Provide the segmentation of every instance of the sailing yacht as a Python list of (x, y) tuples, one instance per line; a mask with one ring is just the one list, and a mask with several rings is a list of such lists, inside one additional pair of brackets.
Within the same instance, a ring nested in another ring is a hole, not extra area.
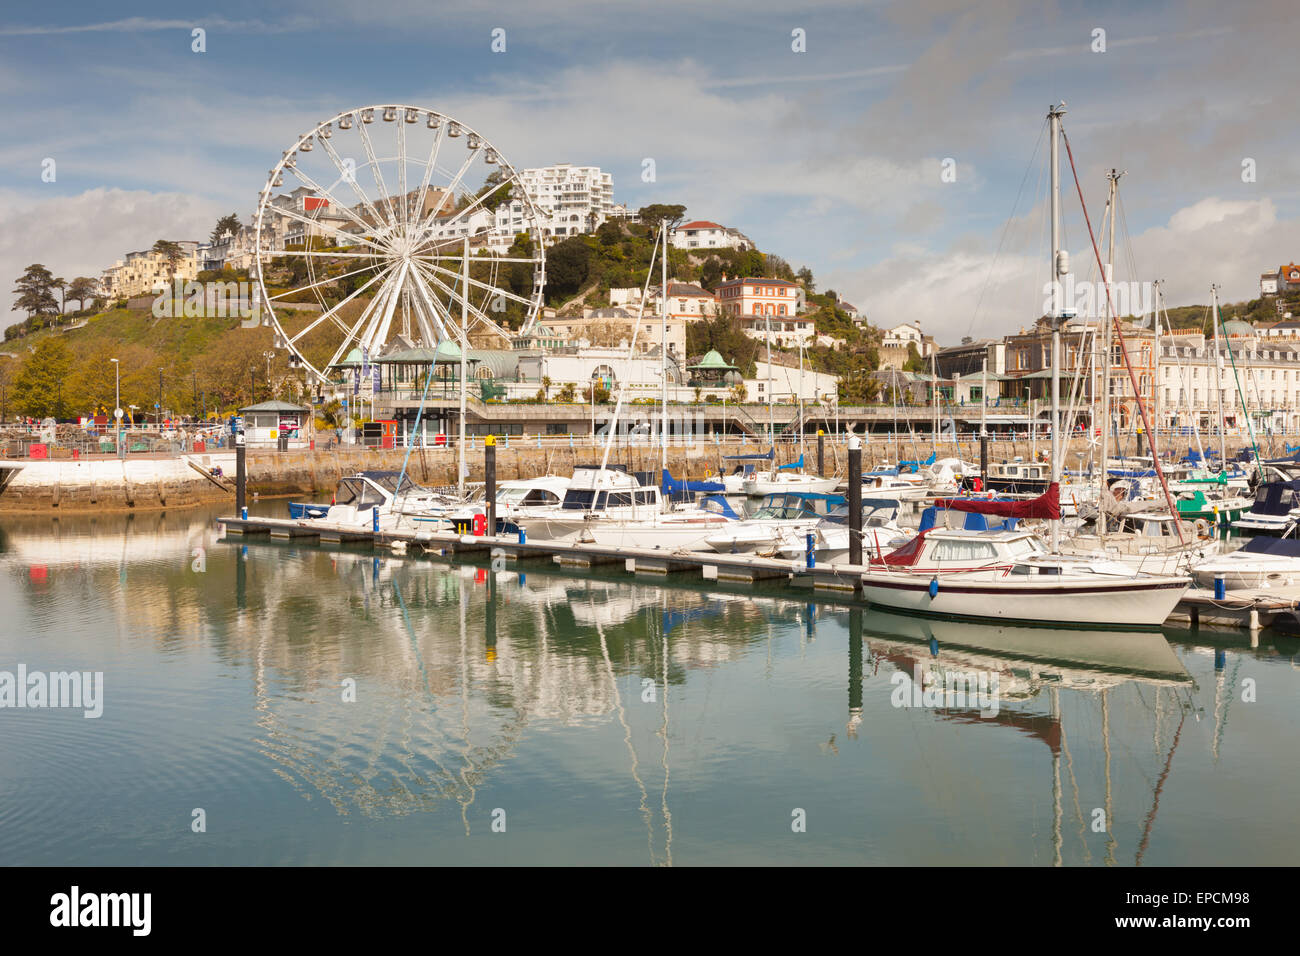
[(1059, 146), (1065, 139), (1061, 126), (1064, 104), (1049, 109), (1051, 229), (1051, 446), (1049, 483), (1040, 498), (1024, 501), (989, 501), (973, 499), (940, 499), (935, 507), (1012, 518), (1046, 518), (1050, 523), (1050, 550), (1029, 530), (976, 531), (936, 527), (920, 532), (910, 543), (871, 563), (861, 577), (864, 595), (871, 603), (927, 615), (998, 620), (1010, 622), (1108, 628), (1159, 627), (1177, 605), (1190, 583), (1186, 576), (1145, 574), (1103, 556), (1062, 553), (1060, 538), (1061, 425), (1059, 356), (1061, 352), (1061, 326), (1068, 315), (1063, 298), (1063, 285), (1070, 272), (1068, 255), (1061, 247)]

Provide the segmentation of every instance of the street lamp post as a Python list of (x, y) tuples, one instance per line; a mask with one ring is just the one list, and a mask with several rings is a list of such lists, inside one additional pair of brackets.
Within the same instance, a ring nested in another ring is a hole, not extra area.
[(120, 362), (116, 357), (109, 360), (115, 365), (115, 401), (114, 410), (115, 432), (115, 446), (119, 458), (123, 457), (122, 438), (122, 410), (120, 400)]
[(162, 409), (163, 373), (163, 369), (159, 367), (159, 386), (157, 410), (157, 423), (161, 430), (162, 420)]

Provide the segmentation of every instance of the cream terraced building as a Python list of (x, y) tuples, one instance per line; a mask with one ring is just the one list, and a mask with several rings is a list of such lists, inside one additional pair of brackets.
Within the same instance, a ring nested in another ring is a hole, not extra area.
[(169, 285), (173, 278), (188, 281), (196, 278), (199, 270), (198, 250), (199, 244), (194, 241), (177, 242), (183, 253), (172, 273), (166, 257), (151, 250), (128, 253), (125, 258), (103, 272), (102, 286), (108, 299), (127, 299), (156, 293), (160, 288)]
[(1261, 337), (1252, 326), (1243, 322), (1229, 321), (1216, 358), (1214, 339), (1198, 332), (1162, 336), (1158, 378), (1157, 417), (1161, 427), (1198, 426), (1205, 434), (1217, 420), (1221, 400), (1224, 422), (1229, 429), (1245, 428), (1247, 410), (1256, 429), (1266, 432), (1294, 431), (1300, 424), (1300, 341), (1278, 341)]

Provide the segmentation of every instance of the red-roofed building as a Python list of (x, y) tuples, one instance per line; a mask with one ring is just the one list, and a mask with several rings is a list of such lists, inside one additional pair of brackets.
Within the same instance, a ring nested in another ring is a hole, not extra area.
[(1277, 292), (1288, 292), (1300, 290), (1300, 267), (1295, 262), (1280, 267), (1277, 274), (1278, 284)]
[(753, 247), (753, 243), (738, 231), (714, 222), (703, 220), (697, 220), (678, 226), (674, 231), (671, 238), (672, 245), (677, 248), (688, 249), (731, 248), (746, 250)]

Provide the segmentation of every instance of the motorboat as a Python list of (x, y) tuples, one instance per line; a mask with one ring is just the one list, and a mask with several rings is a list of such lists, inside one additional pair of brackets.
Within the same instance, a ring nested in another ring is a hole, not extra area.
[(776, 467), (767, 472), (756, 471), (741, 482), (742, 493), (750, 497), (764, 497), (768, 495), (788, 492), (825, 493), (833, 491), (840, 480), (834, 478), (827, 478), (803, 472), (804, 456), (801, 455), (798, 461)]
[(918, 533), (912, 541), (869, 565), (862, 575), (863, 595), (872, 604), (913, 613), (1065, 627), (1158, 628), (1170, 614), (1190, 584), (1188, 577), (1141, 574), (1118, 562), (1083, 556), (1052, 554), (1033, 533), (1025, 530), (985, 532), (935, 527)]
[[(496, 534), (513, 534), (519, 531), (518, 519), (549, 515), (560, 509), (572, 479), (561, 476), (547, 475), (535, 478), (506, 480), (497, 485), (495, 495)], [(486, 514), (486, 487), (478, 487), (462, 506), (452, 509), (446, 517), (457, 527), (462, 527), (477, 516)]]
[[(809, 534), (813, 539), (814, 559), (817, 564), (833, 564), (847, 562), (850, 549), (851, 531), (848, 525), (849, 506), (846, 500), (843, 505), (837, 505), (810, 531), (798, 532), (793, 529), (784, 529), (778, 532), (777, 554), (784, 558), (795, 560), (807, 557)], [(906, 543), (915, 533), (915, 529), (906, 529), (898, 524), (900, 505), (895, 499), (868, 499), (862, 501), (861, 533), (864, 559), (870, 556), (879, 557)]]
[(1300, 479), (1268, 481), (1260, 485), (1256, 492), (1255, 502), (1247, 512), (1231, 524), (1232, 530), (1243, 535), (1259, 535), (1283, 537), (1295, 530), (1300, 520)]
[(442, 494), (415, 484), (408, 475), (397, 471), (361, 471), (339, 480), (330, 505), (299, 505), (303, 510), (297, 520), (306, 524), (317, 522), (334, 527), (372, 528), (377, 520), (380, 530), (392, 530), (404, 524), (445, 524), (447, 511), (461, 503), (454, 497)]
[(656, 485), (643, 485), (622, 465), (577, 465), (558, 508), (515, 518), (513, 523), (523, 530), (529, 539), (570, 543), (590, 539), (589, 530), (593, 525), (607, 522), (646, 521), (664, 512), (662, 491)]
[(1212, 558), (1191, 568), (1193, 581), (1200, 587), (1213, 588), (1218, 579), (1223, 579), (1226, 590), (1278, 588), (1300, 584), (1300, 542), (1292, 538), (1277, 538), (1263, 536), (1250, 539), (1241, 550)]
[(710, 549), (705, 540), (742, 520), (722, 494), (706, 496), (695, 504), (637, 519), (620, 520), (615, 518), (591, 522), (587, 533), (595, 543), (603, 546), (628, 549), (659, 549), (671, 551), (697, 551)]
[(841, 496), (822, 493), (786, 492), (766, 495), (757, 510), (747, 518), (733, 523), (704, 539), (707, 546), (720, 553), (765, 553), (775, 550), (784, 534), (803, 534), (814, 529), (834, 508), (845, 504), (846, 500)]

